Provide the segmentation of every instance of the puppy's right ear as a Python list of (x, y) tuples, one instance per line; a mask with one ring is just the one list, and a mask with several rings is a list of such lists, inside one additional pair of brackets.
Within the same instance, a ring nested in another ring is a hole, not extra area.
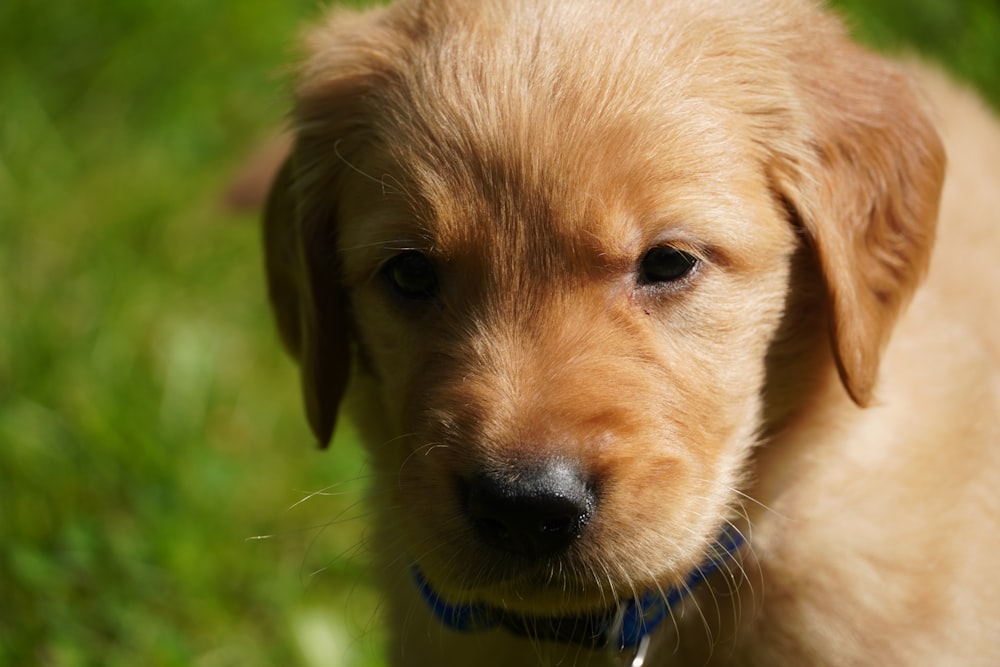
[(378, 7), (359, 13), (337, 8), (306, 37), (307, 58), (300, 71), (292, 120), (295, 137), (291, 151), (272, 185), (265, 212), (265, 253), (270, 298), (284, 344), (300, 364), (303, 394), (309, 423), (321, 446), (327, 446), (334, 430), (338, 408), (347, 386), (350, 363), (347, 296), (342, 286), (337, 248), (339, 199), (342, 194), (342, 173), (367, 147), (373, 110), (366, 107), (368, 96), (399, 60), (400, 23), (408, 14), (397, 15), (391, 7)]
[(294, 173), (294, 153), (283, 164), (270, 190), (264, 217), (265, 262), (269, 297), (283, 343), (300, 365), (302, 389), (309, 424), (321, 447), (327, 447), (334, 430), (338, 408), (347, 384), (350, 364), (345, 296), (338, 284), (333, 249), (325, 243), (309, 248), (309, 239), (304, 239)]

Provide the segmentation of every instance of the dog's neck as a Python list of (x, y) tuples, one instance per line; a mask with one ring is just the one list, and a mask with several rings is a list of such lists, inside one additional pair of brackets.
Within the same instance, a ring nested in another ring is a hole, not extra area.
[(729, 526), (712, 546), (701, 565), (690, 572), (683, 583), (669, 589), (654, 588), (622, 601), (611, 607), (582, 614), (561, 616), (535, 616), (516, 614), (501, 608), (479, 603), (452, 604), (440, 597), (415, 565), (411, 567), (413, 579), (424, 602), (440, 622), (450, 629), (465, 632), (476, 632), (502, 628), (514, 634), (538, 640), (566, 643), (594, 649), (607, 648), (620, 652), (644, 650), (650, 635), (672, 611), (710, 576), (735, 557), (745, 541), (739, 530)]

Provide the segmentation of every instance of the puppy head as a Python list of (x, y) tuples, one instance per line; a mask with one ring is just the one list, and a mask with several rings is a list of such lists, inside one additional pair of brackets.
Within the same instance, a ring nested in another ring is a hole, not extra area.
[(404, 551), (448, 598), (487, 601), (530, 612), (594, 607), (637, 590), (678, 584), (702, 559), (711, 540), (732, 516), (743, 472), (763, 429), (776, 382), (826, 373), (807, 352), (817, 331), (829, 327), (828, 344), (849, 394), (861, 404), (871, 397), (881, 348), (928, 260), (942, 169), (941, 147), (904, 79), (883, 62), (849, 45), (833, 21), (807, 7), (729, 3), (651, 9), (644, 3), (535, 3), (510, 0), (474, 6), (443, 2), (403, 3), (358, 16), (338, 14), (313, 34), (296, 104), (296, 146), (273, 190), (265, 222), (270, 290), (284, 340), (300, 361), (310, 421), (321, 443), (330, 437), (354, 345), (356, 394), (381, 489)]

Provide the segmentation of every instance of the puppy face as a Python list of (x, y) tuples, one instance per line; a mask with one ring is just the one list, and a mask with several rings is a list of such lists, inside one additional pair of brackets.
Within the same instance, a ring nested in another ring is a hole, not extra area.
[[(900, 148), (879, 124), (885, 105), (858, 93), (847, 121), (822, 104), (834, 89), (808, 90), (798, 66), (820, 47), (745, 31), (747, 11), (765, 26), (774, 20), (759, 9), (676, 8), (659, 18), (627, 3), (579, 12), (576, 4), (495, 2), (473, 9), (442, 4), (400, 5), (359, 17), (339, 16), (315, 34), (298, 99), (296, 148), (273, 192), (267, 220), (271, 293), (285, 340), (301, 362), (311, 422), (321, 439), (327, 439), (346, 376), (348, 347), (355, 349), (358, 419), (365, 427), (390, 532), (401, 535), (399, 548), (448, 599), (484, 601), (528, 613), (593, 609), (638, 591), (678, 585), (703, 559), (708, 545), (734, 516), (755, 443), (796, 401), (774, 398), (825, 372), (815, 348), (832, 349), (846, 387), (860, 403), (868, 398), (886, 331), (926, 262), (941, 165), (935, 137), (921, 116), (908, 120), (914, 156), (895, 156), (888, 172), (855, 173), (859, 162), (874, 164)], [(818, 17), (828, 43), (847, 49), (838, 31)]]
[[(356, 222), (342, 227), (343, 274), (363, 355), (374, 378), (390, 445), (376, 451), (382, 468), (395, 474), (393, 505), (406, 509), (401, 525), (427, 573), (482, 599), (535, 599), (576, 589), (591, 604), (670, 572), (686, 572), (725, 520), (742, 459), (756, 438), (767, 349), (783, 312), (794, 233), (759, 177), (716, 156), (733, 142), (721, 135), (708, 151), (692, 144), (685, 153), (724, 169), (725, 192), (717, 187), (719, 174), (682, 173), (675, 162), (666, 173), (655, 173), (658, 164), (636, 165), (634, 146), (607, 147), (599, 168), (585, 162), (591, 149), (576, 157), (540, 153), (537, 175), (519, 169), (529, 156), (507, 155), (489, 181), (509, 191), (472, 194), (483, 187), (461, 181), (438, 193), (429, 182), (439, 174), (383, 172), (363, 161), (347, 179), (338, 218)], [(511, 469), (551, 459), (570, 461), (596, 493), (596, 509), (581, 538), (561, 557), (568, 580), (554, 575), (550, 560), (512, 557), (477, 540), (462, 500), (462, 485), (484, 471)], [(390, 173), (398, 193), (387, 194), (363, 174)], [(453, 155), (446, 161), (467, 165), (476, 155)], [(647, 554), (658, 554), (663, 562), (650, 564)], [(485, 150), (472, 138), (474, 152)]]

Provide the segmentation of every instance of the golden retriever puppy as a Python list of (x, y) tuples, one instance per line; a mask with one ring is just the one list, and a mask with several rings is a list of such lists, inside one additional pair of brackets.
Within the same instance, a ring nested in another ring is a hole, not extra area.
[[(1000, 131), (974, 99), (932, 73), (922, 73), (941, 110), (935, 113), (905, 71), (849, 42), (840, 23), (808, 0), (403, 0), (365, 12), (336, 11), (310, 35), (293, 111), (294, 145), (273, 186), (266, 213), (266, 252), (270, 294), (283, 340), (300, 364), (308, 419), (320, 443), (328, 443), (343, 398), (369, 444), (378, 517), (379, 578), (385, 586), (393, 665), (464, 665), (1000, 665), (1000, 224)], [(954, 148), (945, 195), (945, 151), (940, 135)]]

